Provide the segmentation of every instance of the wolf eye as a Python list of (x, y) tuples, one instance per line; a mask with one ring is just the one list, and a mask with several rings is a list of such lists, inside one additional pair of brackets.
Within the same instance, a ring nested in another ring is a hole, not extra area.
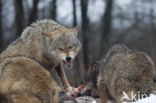
[(63, 49), (61, 48), (58, 49), (61, 51), (63, 51)]
[(74, 47), (70, 46), (69, 49), (72, 49)]

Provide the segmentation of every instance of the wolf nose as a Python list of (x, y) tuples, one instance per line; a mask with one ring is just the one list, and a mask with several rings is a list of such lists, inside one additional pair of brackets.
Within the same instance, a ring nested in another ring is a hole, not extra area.
[(69, 61), (67, 62), (71, 61), (72, 58), (70, 57), (66, 57), (66, 61)]

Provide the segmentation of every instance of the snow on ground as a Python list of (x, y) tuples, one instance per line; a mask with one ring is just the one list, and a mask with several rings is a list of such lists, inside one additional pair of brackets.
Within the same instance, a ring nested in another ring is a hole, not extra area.
[[(77, 100), (78, 103), (102, 103), (100, 99), (96, 99), (91, 97), (88, 97), (88, 96), (79, 97), (75, 99)], [(144, 98), (144, 99), (141, 99), (136, 102), (123, 102), (123, 103), (156, 103), (156, 95), (151, 94), (150, 97)], [(65, 102), (65, 103), (69, 103), (69, 102)], [(71, 103), (71, 102), (70, 102)], [(112, 103), (112, 102), (111, 103)]]

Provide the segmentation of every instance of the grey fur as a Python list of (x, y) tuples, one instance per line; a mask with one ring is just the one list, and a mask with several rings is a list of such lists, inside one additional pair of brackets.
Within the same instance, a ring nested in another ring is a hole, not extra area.
[[(70, 84), (69, 84), (67, 79), (63, 68), (62, 67), (62, 61), (63, 61), (60, 55), (64, 54), (65, 55), (64, 51), (60, 51), (59, 48), (62, 46), (65, 51), (66, 49), (66, 52), (72, 52), (75, 57), (79, 50), (81, 45), (79, 41), (76, 36), (77, 35), (77, 31), (75, 29), (73, 30), (66, 28), (63, 26), (57, 23), (52, 20), (40, 20), (42, 21), (38, 21), (25, 29), (20, 37), (8, 46), (6, 50), (3, 51), (0, 55), (0, 95), (1, 93), (10, 97), (13, 102), (14, 103), (21, 103), (21, 101), (28, 103), (31, 101), (35, 101), (32, 103), (40, 103), (42, 100), (42, 103), (51, 103), (52, 100), (54, 103), (58, 103), (58, 98), (59, 92), (63, 90), (53, 79), (49, 72), (55, 69), (62, 82), (64, 86), (64, 88), (71, 88)], [(26, 89), (21, 90), (23, 86)], [(70, 50), (69, 46), (73, 46)], [(42, 78), (40, 79), (38, 81), (38, 78)], [(31, 89), (30, 87), (26, 85), (30, 85)], [(18, 97), (18, 101), (17, 99), (16, 97)], [(31, 79), (29, 78), (32, 77)]]

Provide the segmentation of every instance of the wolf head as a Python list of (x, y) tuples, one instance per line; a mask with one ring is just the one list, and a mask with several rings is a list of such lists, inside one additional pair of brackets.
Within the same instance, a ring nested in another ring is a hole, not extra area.
[(80, 42), (77, 37), (77, 31), (74, 27), (74, 29), (64, 29), (56, 30), (52, 32), (45, 32), (44, 35), (48, 36), (49, 40), (48, 52), (49, 54), (54, 56), (57, 61), (62, 62), (63, 62), (64, 66), (67, 68), (71, 68), (72, 66), (72, 62), (75, 57), (80, 49), (81, 45)]

